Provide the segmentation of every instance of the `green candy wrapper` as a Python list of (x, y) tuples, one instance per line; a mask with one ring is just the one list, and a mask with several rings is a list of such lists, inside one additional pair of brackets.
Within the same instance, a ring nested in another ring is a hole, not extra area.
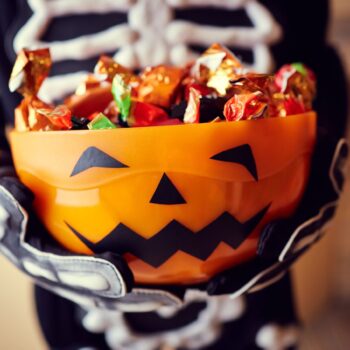
[(107, 117), (102, 113), (100, 113), (87, 125), (88, 129), (93, 130), (113, 129), (117, 128), (117, 127), (114, 123), (110, 121), (108, 117)]
[(126, 122), (130, 112), (131, 104), (131, 87), (127, 84), (126, 83), (122, 76), (118, 74), (116, 74), (113, 80), (112, 85), (112, 94), (117, 105), (121, 116), (122, 121)]

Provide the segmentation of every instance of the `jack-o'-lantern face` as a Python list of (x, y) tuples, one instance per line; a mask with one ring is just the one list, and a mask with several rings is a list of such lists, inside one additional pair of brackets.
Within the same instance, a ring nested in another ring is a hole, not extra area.
[(21, 179), (36, 195), (35, 205), (39, 216), (55, 239), (72, 251), (89, 254), (110, 251), (124, 255), (135, 276), (136, 281), (141, 283), (193, 283), (205, 280), (220, 271), (254, 256), (260, 229), (269, 221), (290, 215), (300, 199), (307, 179), (310, 157), (314, 143), (316, 118), (312, 112), (304, 115), (244, 122), (218, 123), (92, 131), (46, 132), (11, 133), (11, 145), (17, 171)]

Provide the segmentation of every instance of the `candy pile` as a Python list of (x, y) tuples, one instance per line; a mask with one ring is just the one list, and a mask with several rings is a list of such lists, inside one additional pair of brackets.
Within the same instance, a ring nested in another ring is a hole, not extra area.
[(111, 129), (122, 127), (155, 126), (194, 123), (248, 120), (271, 117), (283, 117), (311, 110), (316, 88), (315, 77), (311, 70), (301, 63), (296, 63), (283, 66), (275, 75), (267, 75), (248, 72), (237, 58), (227, 48), (215, 43), (195, 61), (183, 68), (162, 65), (145, 69), (138, 75), (106, 56), (102, 56), (98, 62), (93, 73), (61, 105), (55, 106), (45, 103), (38, 98), (39, 88), (49, 73), (51, 65), (50, 53), (48, 49), (41, 49), (33, 51), (23, 50), (18, 55), (9, 83), (10, 90), (20, 92), (24, 98), (15, 111), (15, 124), (18, 131), (43, 130)]

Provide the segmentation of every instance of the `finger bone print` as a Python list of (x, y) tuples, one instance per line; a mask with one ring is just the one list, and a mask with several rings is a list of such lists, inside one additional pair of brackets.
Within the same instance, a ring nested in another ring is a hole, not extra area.
[[(269, 72), (273, 67), (273, 58), (268, 46), (279, 41), (282, 36), (282, 31), (279, 25), (269, 11), (256, 0), (98, 0), (27, 0), (33, 14), (16, 35), (14, 41), (14, 48), (16, 52), (27, 46), (32, 49), (40, 47), (50, 47), (53, 62), (68, 60), (83, 60), (97, 56), (102, 53), (116, 51), (114, 58), (124, 65), (133, 69), (162, 63), (181, 65), (197, 57), (199, 54), (190, 49), (189, 45), (210, 46), (214, 41), (232, 47), (251, 49), (253, 53), (253, 63), (249, 68), (259, 72)], [(99, 32), (61, 41), (46, 42), (41, 39), (53, 19), (70, 15), (97, 14), (106, 14), (113, 12), (121, 12), (128, 13), (128, 22), (115, 25)], [(174, 9), (191, 9), (208, 6), (230, 10), (244, 9), (253, 26), (249, 27), (232, 26), (226, 27), (198, 24), (174, 18)], [(46, 80), (40, 92), (40, 97), (48, 102), (61, 98), (74, 90), (77, 85), (83, 80), (87, 72), (83, 71), (52, 76)]]

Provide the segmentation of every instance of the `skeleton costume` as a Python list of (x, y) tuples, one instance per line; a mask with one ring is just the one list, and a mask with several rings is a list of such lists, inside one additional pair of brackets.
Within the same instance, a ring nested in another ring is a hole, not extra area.
[(257, 259), (214, 277), (209, 283), (183, 288), (176, 286), (134, 286), (127, 265), (118, 257), (109, 253), (93, 257), (74, 257), (61, 252), (43, 233), (39, 223), (32, 219), (28, 205), (30, 195), (13, 177), (10, 158), (6, 156), (7, 145), (4, 137), (0, 137), (1, 154), (0, 185), (0, 251), (18, 267), (35, 279), (38, 285), (35, 290), (36, 307), (43, 333), (51, 349), (146, 350), (170, 349), (245, 350), (262, 349), (271, 350), (296, 348), (299, 330), (293, 305), (290, 280), (286, 269), (324, 233), (322, 229), (333, 215), (342, 186), (344, 160), (347, 154), (346, 144), (341, 138), (344, 133), (347, 112), (344, 74), (337, 55), (325, 40), (328, 15), (328, 1), (272, 0), (7, 0), (0, 3), (0, 31), (2, 38), (0, 45), (0, 89), (1, 129), (13, 122), (13, 110), (20, 100), (8, 92), (7, 81), (17, 52), (23, 47), (35, 48), (49, 45), (54, 63), (50, 78), (45, 81), (39, 96), (47, 102), (58, 101), (71, 92), (94, 65), (101, 53), (109, 54), (124, 65), (134, 69), (164, 63), (180, 65), (192, 59), (213, 42), (219, 42), (231, 48), (247, 65), (259, 72), (269, 72), (287, 62), (302, 61), (314, 70), (318, 79), (318, 95), (315, 106), (319, 116), (319, 144), (314, 157), (313, 173), (301, 206), (293, 218), (269, 225), (261, 234)]

